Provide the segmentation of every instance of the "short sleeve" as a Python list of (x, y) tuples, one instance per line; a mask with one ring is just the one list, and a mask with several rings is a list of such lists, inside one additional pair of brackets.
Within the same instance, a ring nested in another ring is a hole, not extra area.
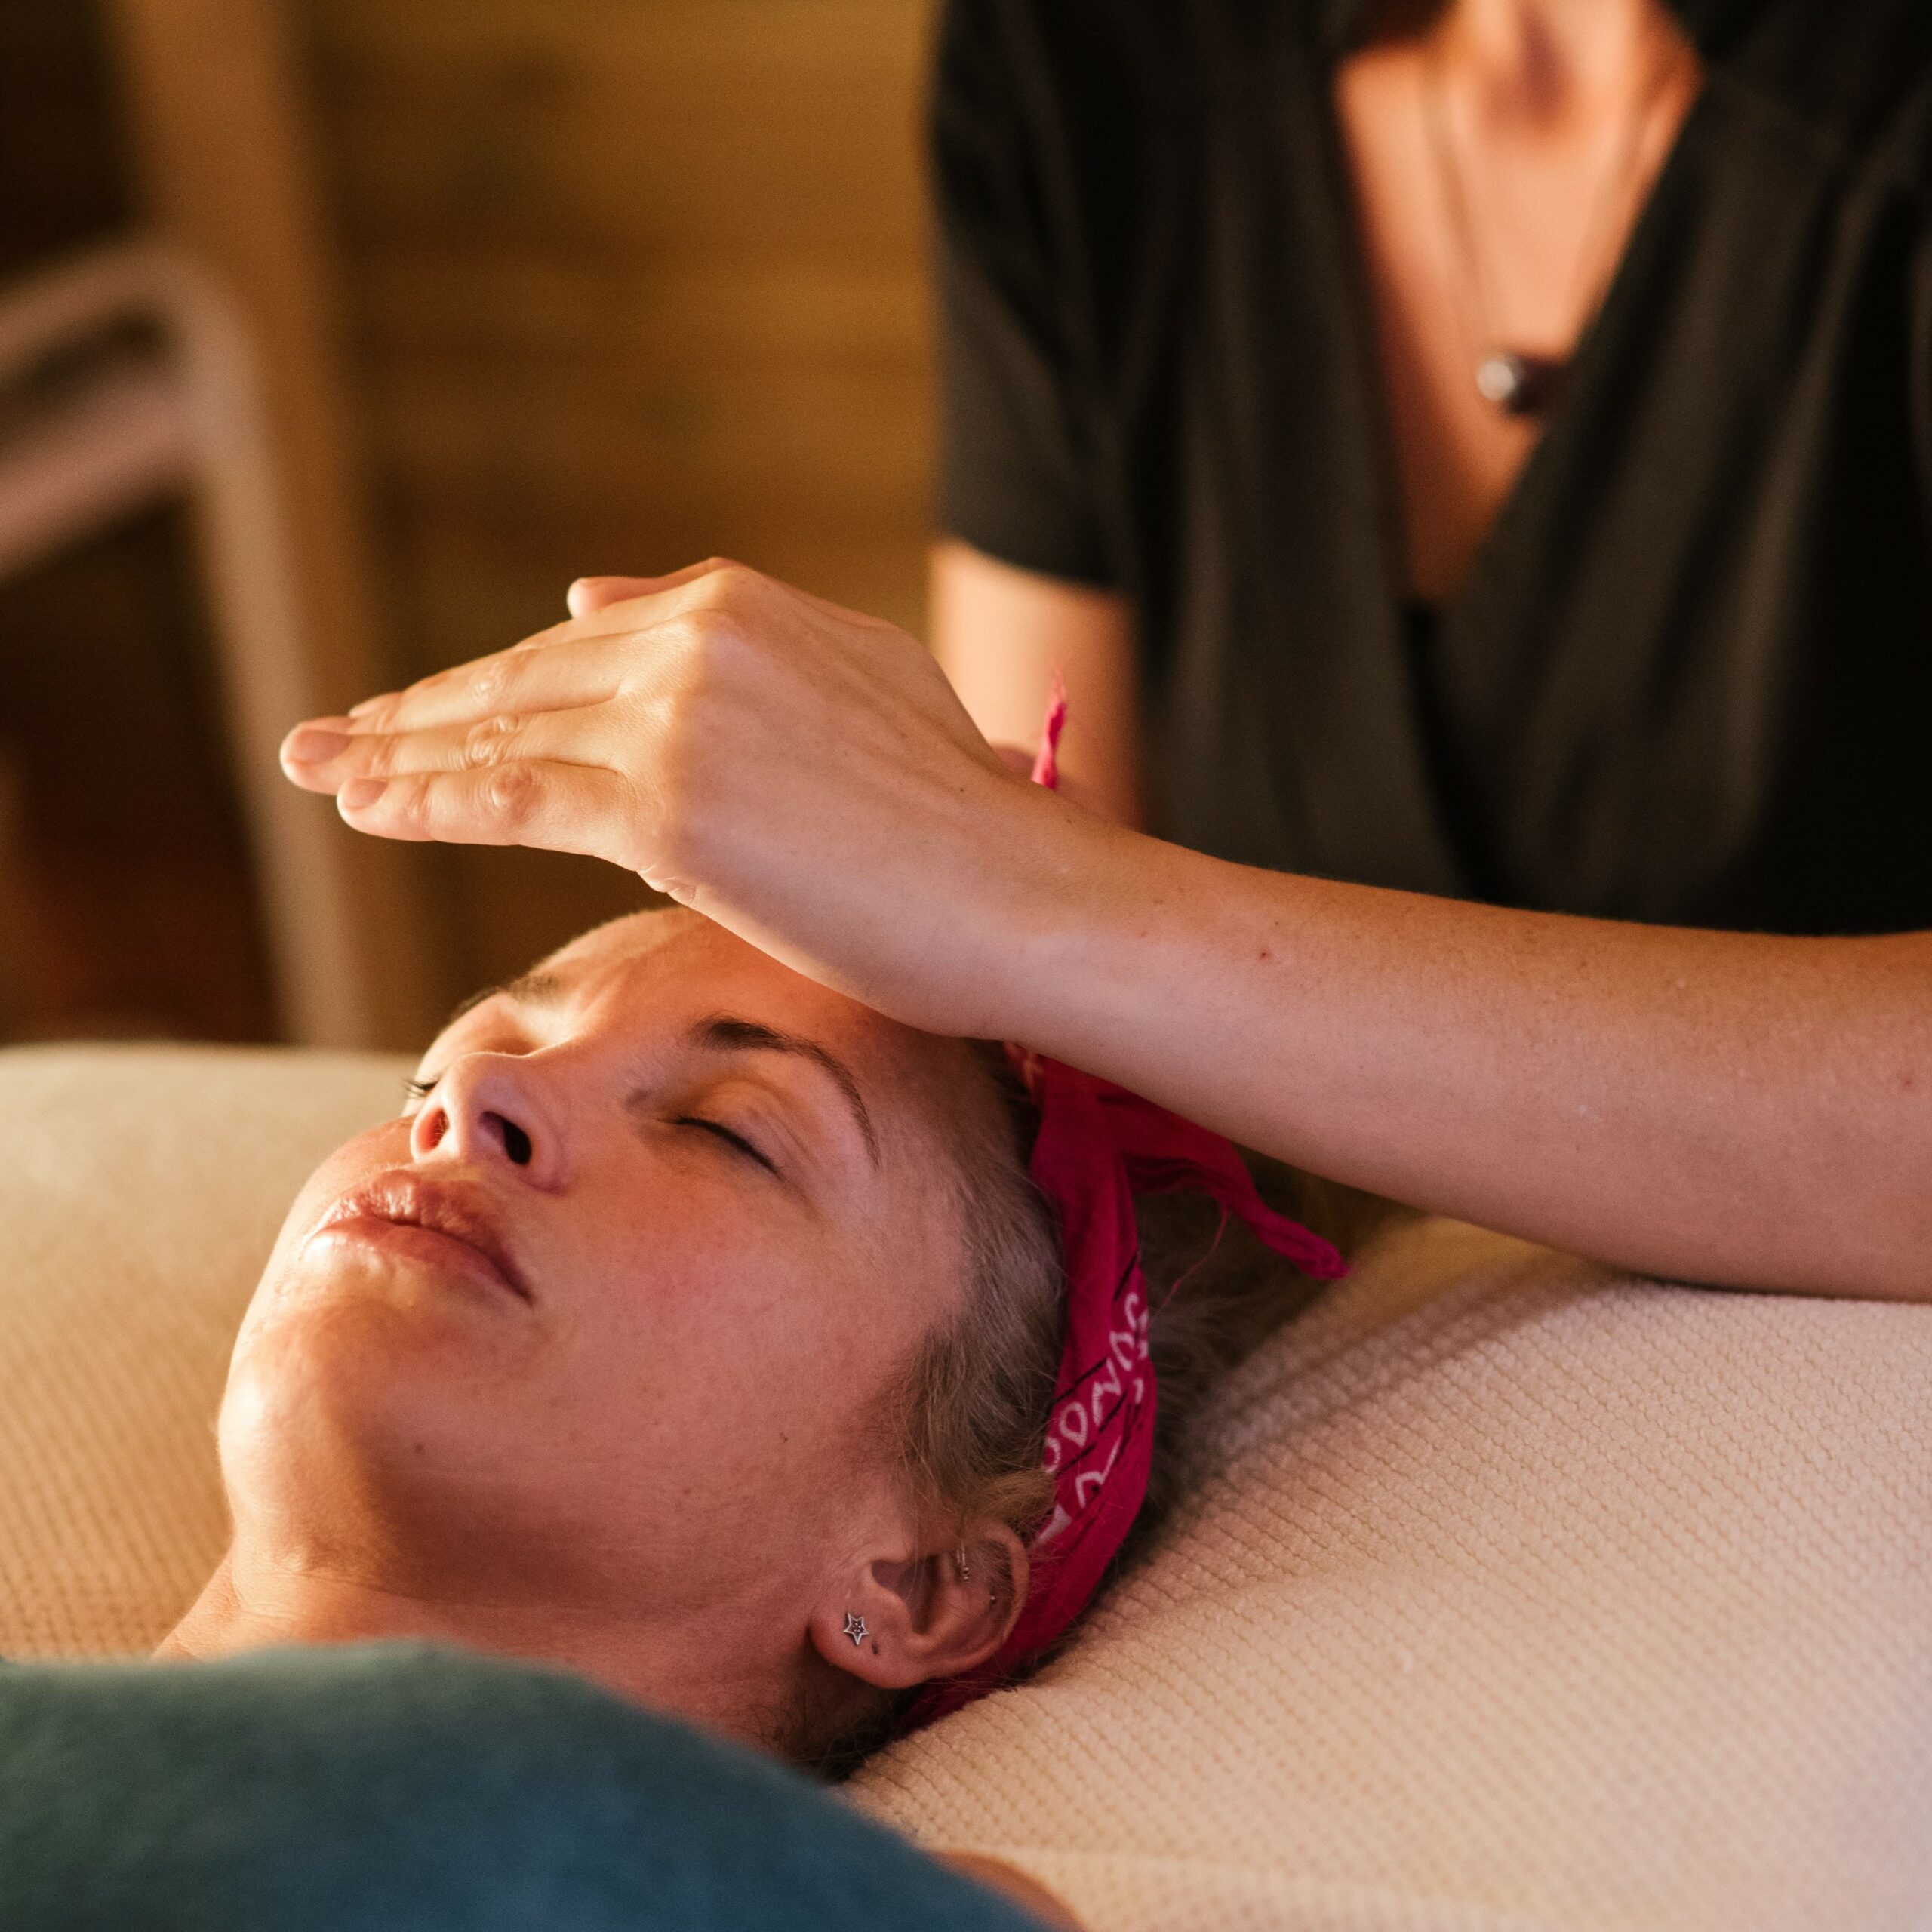
[(1102, 510), (1093, 373), (1081, 365), (1067, 225), (1073, 200), (1066, 158), (1050, 140), (1049, 78), (1017, 8), (1004, 0), (949, 0), (941, 24), (931, 108), (941, 438), (937, 513), (943, 531), (991, 555), (1027, 570), (1095, 585), (1112, 585), (1119, 575)]
[[(1911, 434), (1921, 506), (1932, 506), (1932, 235), (1921, 232), (1915, 260), (1911, 293), (1909, 393)], [(1932, 509), (1927, 509), (1925, 535), (1932, 544)]]

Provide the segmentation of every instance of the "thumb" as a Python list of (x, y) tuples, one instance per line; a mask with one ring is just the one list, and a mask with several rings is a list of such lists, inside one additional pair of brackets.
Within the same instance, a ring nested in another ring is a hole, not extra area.
[(647, 577), (598, 576), (579, 578), (571, 583), (567, 593), (567, 606), (571, 618), (581, 619), (619, 602), (649, 594), (660, 588), (663, 580)]
[(651, 577), (588, 576), (574, 580), (567, 593), (567, 606), (572, 619), (580, 619), (621, 602), (673, 589), (724, 567), (721, 559), (712, 558), (667, 574)]

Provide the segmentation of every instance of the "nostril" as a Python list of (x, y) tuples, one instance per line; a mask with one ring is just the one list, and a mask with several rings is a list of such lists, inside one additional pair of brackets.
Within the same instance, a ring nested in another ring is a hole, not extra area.
[(520, 1166), (528, 1164), (532, 1157), (532, 1143), (527, 1132), (515, 1124), (499, 1116), (497, 1119), (505, 1152), (513, 1163)]

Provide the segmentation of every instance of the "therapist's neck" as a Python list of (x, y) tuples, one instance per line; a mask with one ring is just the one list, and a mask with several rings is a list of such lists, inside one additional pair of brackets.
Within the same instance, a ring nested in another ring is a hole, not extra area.
[(1682, 34), (1665, 0), (1452, 0), (1438, 23), (1445, 60), (1477, 85), (1488, 111), (1500, 118), (1544, 123), (1567, 119), (1649, 85), (1666, 42)]

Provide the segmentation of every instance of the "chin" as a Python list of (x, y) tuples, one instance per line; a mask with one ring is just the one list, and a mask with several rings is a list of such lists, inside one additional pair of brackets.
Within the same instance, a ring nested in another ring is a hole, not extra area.
[(475, 1552), (478, 1515), (506, 1444), (514, 1444), (517, 1381), (500, 1338), (491, 1335), (466, 1294), (411, 1270), (384, 1266), (264, 1282), (237, 1339), (217, 1432), (223, 1475), (235, 1520), (275, 1525), (278, 1540), (304, 1546), (304, 1557), (325, 1562), (379, 1542), (439, 1568), (451, 1554)]

